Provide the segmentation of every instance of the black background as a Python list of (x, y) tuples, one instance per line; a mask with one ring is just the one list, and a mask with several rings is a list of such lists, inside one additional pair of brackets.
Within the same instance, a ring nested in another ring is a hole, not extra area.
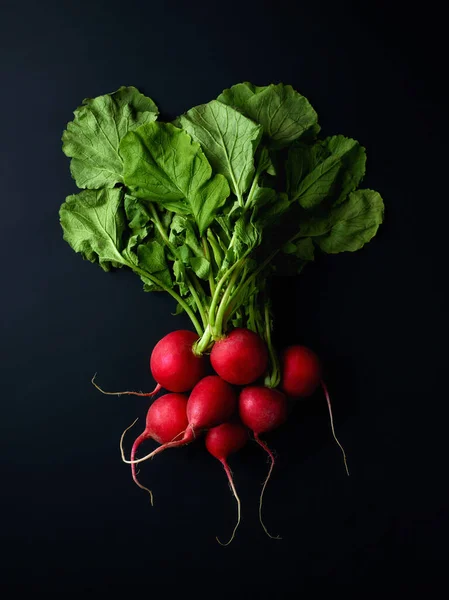
[[(446, 239), (447, 235), (447, 97), (444, 93), (444, 21), (431, 2), (418, 7), (386, 3), (299, 2), (289, 8), (286, 2), (129, 2), (2, 2), (1, 14), (1, 187), (2, 317), (1, 520), (2, 555), (0, 585), (4, 591), (112, 592), (168, 597), (198, 595), (283, 598), (325, 585), (362, 589), (365, 597), (374, 586), (436, 589), (448, 558), (447, 393), (444, 380), (447, 369)], [(147, 389), (153, 385), (146, 363), (154, 343), (171, 329), (190, 325), (184, 318), (170, 316), (174, 306), (164, 295), (143, 293), (139, 279), (127, 272), (108, 274), (77, 256), (63, 241), (58, 220), (58, 205), (75, 189), (60, 143), (61, 132), (82, 100), (132, 84), (154, 99), (167, 117), (214, 98), (222, 89), (245, 79), (260, 85), (283, 80), (307, 96), (318, 112), (324, 135), (340, 133), (357, 138), (368, 150), (368, 170), (364, 185), (380, 191), (386, 203), (386, 219), (376, 239), (360, 252), (322, 258), (295, 280), (276, 281), (274, 296), (278, 344), (298, 341), (312, 346), (323, 358), (333, 399), (337, 432), (347, 451), (352, 477), (346, 478), (339, 451), (331, 439), (324, 400), (319, 394), (299, 408), (283, 428), (266, 437), (279, 459), (265, 499), (265, 520), (282, 541), (268, 540), (257, 522), (257, 499), (267, 466), (264, 456), (254, 444), (230, 460), (243, 503), (243, 521), (235, 542), (226, 549), (217, 545), (215, 535), (227, 536), (236, 512), (220, 464), (206, 454), (201, 443), (167, 453), (142, 468), (142, 478), (152, 486), (157, 504), (151, 509), (146, 495), (134, 485), (118, 454), (118, 437), (136, 416), (144, 418), (147, 402), (140, 398), (102, 396), (89, 383), (94, 371), (105, 388)]]

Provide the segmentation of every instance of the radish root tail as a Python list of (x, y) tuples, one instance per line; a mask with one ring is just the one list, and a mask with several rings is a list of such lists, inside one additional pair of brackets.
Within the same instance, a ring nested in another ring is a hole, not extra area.
[[(190, 425), (186, 430), (180, 433), (179, 435), (183, 435), (182, 439), (162, 444), (150, 453), (142, 458), (136, 459), (132, 457), (128, 461), (125, 457), (123, 449), (123, 444), (121, 443), (122, 460), (124, 463), (133, 465), (138, 464), (152, 458), (159, 453), (167, 449), (181, 446), (186, 444), (190, 442), (194, 439), (193, 429)], [(126, 433), (126, 429), (122, 436), (122, 440), (125, 433)]]
[(232, 473), (225, 459), (220, 461), (224, 468), (233, 494), (236, 500), (237, 504), (237, 521), (230, 538), (226, 543), (221, 542), (217, 536), (216, 538), (217, 542), (222, 546), (227, 546), (233, 541), (236, 532), (239, 526), (241, 517), (241, 505), (240, 500), (235, 488), (233, 480)]
[(321, 384), (327, 403), (329, 413), (331, 428), (334, 440), (340, 448), (342, 453), (345, 467), (347, 475), (350, 475), (348, 467), (346, 455), (343, 447), (336, 436), (334, 426), (332, 411), (329, 393), (326, 384), (322, 379)]
[[(142, 485), (138, 480), (136, 470), (135, 463), (132, 463), (131, 468), (132, 473), (132, 477), (136, 485), (143, 490), (149, 493), (151, 505), (154, 506), (154, 499), (152, 491), (148, 488)], [(147, 437), (142, 433), (136, 440), (133, 445), (131, 452), (131, 459), (134, 459), (137, 448), (140, 444)], [(121, 436), (120, 441), (120, 447), (122, 458), (124, 458), (123, 441), (124, 437), (126, 433), (130, 428), (134, 426), (138, 419), (135, 419), (133, 423), (124, 430)]]
[(283, 539), (279, 536), (274, 536), (269, 533), (263, 521), (262, 516), (263, 497), (264, 495), (265, 489), (270, 478), (275, 462), (275, 460), (272, 452), (266, 444), (255, 434), (255, 440), (265, 451), (269, 455), (271, 463), (268, 474), (264, 482), (261, 493), (260, 497), (259, 506), (259, 519), (262, 526), (266, 534), (272, 539)]
[(114, 392), (109, 392), (104, 390), (95, 382), (96, 374), (92, 378), (91, 382), (97, 390), (99, 390), (102, 394), (107, 395), (115, 395), (119, 396), (124, 395), (133, 395), (143, 397), (151, 397), (157, 394), (162, 388), (161, 384), (157, 384), (153, 391), (145, 393), (143, 392), (128, 391)]

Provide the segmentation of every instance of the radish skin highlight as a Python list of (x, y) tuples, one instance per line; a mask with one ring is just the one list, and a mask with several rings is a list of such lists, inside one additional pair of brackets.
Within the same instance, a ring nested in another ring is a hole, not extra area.
[(273, 539), (282, 539), (278, 536), (274, 536), (269, 533), (263, 521), (262, 514), (263, 498), (266, 487), (271, 475), (275, 462), (274, 455), (265, 442), (260, 439), (259, 435), (271, 431), (284, 423), (287, 417), (287, 400), (284, 394), (274, 389), (261, 386), (247, 386), (241, 392), (239, 398), (239, 412), (242, 422), (253, 432), (255, 440), (269, 456), (271, 462), (268, 474), (264, 482), (261, 493), (259, 503), (259, 520), (266, 534)]
[(217, 536), (217, 541), (223, 546), (227, 546), (233, 541), (236, 532), (240, 523), (241, 511), (241, 506), (239, 497), (237, 494), (233, 480), (232, 473), (228, 464), (227, 459), (229, 455), (238, 451), (247, 443), (248, 437), (247, 429), (240, 423), (236, 422), (224, 423), (209, 430), (206, 435), (205, 442), (206, 447), (209, 453), (220, 461), (226, 473), (231, 490), (237, 502), (237, 521), (230, 538), (227, 543), (222, 543)]

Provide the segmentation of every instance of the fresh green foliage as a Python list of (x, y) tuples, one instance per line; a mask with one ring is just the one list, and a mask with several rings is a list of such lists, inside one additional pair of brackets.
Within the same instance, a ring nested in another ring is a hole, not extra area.
[(333, 136), (313, 145), (297, 144), (290, 149), (287, 162), (288, 192), (289, 197), (292, 202), (298, 200), (301, 206), (307, 209), (315, 207), (325, 199), (339, 201), (344, 200), (348, 193), (357, 188), (365, 173), (366, 156), (364, 148), (359, 145), (357, 141), (340, 136)]
[(123, 163), (119, 150), (120, 142), (126, 133), (135, 129), (139, 126), (156, 120), (158, 113), (158, 109), (152, 100), (139, 93), (135, 87), (122, 87), (116, 92), (92, 99), (85, 99), (80, 107), (74, 113), (75, 119), (68, 124), (63, 136), (63, 150), (66, 155), (71, 158), (71, 173), (79, 188), (98, 189), (103, 187), (112, 188), (118, 183), (123, 181)]
[(235, 110), (215, 100), (209, 103), (193, 108), (180, 118), (180, 123), (184, 130), (199, 142), (212, 166), (217, 173), (222, 173), (227, 179), (232, 191), (241, 200), (251, 183), (255, 172), (253, 157), (262, 135), (262, 128)]
[(246, 326), (266, 337), (273, 365), (268, 385), (276, 385), (278, 372), (270, 335), (269, 280), (272, 274), (297, 274), (320, 253), (332, 254), (361, 249), (376, 233), (385, 213), (382, 199), (376, 191), (359, 188), (365, 173), (366, 151), (357, 141), (340, 135), (319, 139), (318, 117), (308, 100), (288, 85), (278, 84), (261, 87), (245, 82), (225, 90), (217, 99), (190, 109), (171, 123), (157, 122), (158, 111), (153, 101), (131, 87), (84, 102), (63, 134), (63, 150), (71, 159), (71, 172), (82, 192), (68, 197), (59, 212), (65, 240), (82, 256), (106, 269), (127, 266), (142, 279), (146, 291), (167, 291), (176, 301), (176, 314), (185, 310), (200, 336), (196, 351), (204, 352), (232, 326)]
[(383, 201), (377, 192), (366, 189), (361, 189), (351, 193), (345, 202), (333, 208), (325, 215), (305, 221), (301, 228), (301, 235), (312, 239), (324, 252), (333, 254), (346, 251), (354, 251), (361, 248), (374, 237), (383, 219), (384, 210)]
[(99, 191), (89, 190), (68, 197), (60, 210), (60, 218), (64, 233), (64, 238), (76, 252), (80, 252), (84, 258), (93, 262), (98, 262), (103, 269), (107, 271), (113, 266), (117, 267), (126, 264), (121, 252), (125, 249), (123, 241), (123, 233), (126, 226), (123, 202), (123, 192), (118, 189), (104, 189)]
[(316, 113), (306, 98), (298, 93), (289, 85), (282, 84), (259, 87), (246, 82), (235, 86), (223, 92), (217, 99), (222, 102), (240, 110), (250, 118), (263, 127), (264, 134), (273, 148), (283, 148), (306, 134), (316, 134), (319, 130)]
[(212, 175), (212, 168), (198, 143), (194, 142), (188, 134), (170, 124), (150, 123), (131, 131), (125, 136), (120, 145), (120, 151), (124, 161), (124, 180), (127, 187), (136, 197), (159, 203), (169, 210), (182, 214), (193, 216), (201, 235), (211, 222), (218, 209), (223, 206), (229, 194), (229, 187), (223, 175)]

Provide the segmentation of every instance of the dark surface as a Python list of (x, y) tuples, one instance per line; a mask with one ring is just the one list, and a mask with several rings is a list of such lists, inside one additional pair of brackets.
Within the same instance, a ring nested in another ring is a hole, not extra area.
[[(418, 9), (395, 7), (383, 2), (326, 5), (315, 1), (288, 9), (284, 3), (157, 3), (130, 2), (3, 3), (1, 8), (2, 220), (2, 405), (0, 461), (2, 466), (1, 589), (16, 594), (20, 589), (79, 593), (138, 589), (151, 597), (208, 596), (285, 598), (308, 587), (335, 586), (391, 589), (392, 583), (408, 590), (420, 582), (428, 590), (436, 589), (448, 558), (447, 394), (444, 382), (448, 361), (446, 273), (447, 223), (447, 97), (443, 93), (443, 19), (428, 2)], [(265, 519), (271, 530), (284, 536), (282, 542), (267, 539), (257, 521), (257, 497), (267, 468), (263, 453), (253, 444), (230, 462), (241, 494), (244, 518), (234, 544), (221, 549), (213, 537), (230, 532), (236, 512), (220, 465), (203, 451), (201, 443), (165, 454), (142, 468), (142, 477), (154, 489), (156, 504), (152, 510), (145, 494), (134, 486), (117, 450), (120, 433), (138, 415), (141, 429), (147, 403), (144, 399), (102, 396), (89, 383), (94, 371), (105, 388), (147, 389), (153, 385), (146, 365), (153, 344), (168, 331), (189, 323), (170, 314), (174, 307), (165, 296), (144, 294), (137, 278), (129, 273), (106, 274), (74, 253), (62, 240), (57, 211), (64, 197), (75, 189), (59, 144), (63, 128), (82, 99), (131, 84), (148, 93), (170, 117), (216, 96), (222, 89), (244, 79), (259, 84), (286, 81), (307, 96), (318, 111), (324, 134), (342, 133), (357, 138), (368, 150), (368, 171), (364, 184), (380, 191), (386, 202), (386, 220), (376, 239), (359, 253), (322, 258), (295, 281), (279, 281), (274, 292), (278, 342), (302, 341), (318, 350), (326, 366), (338, 433), (347, 451), (352, 477), (345, 476), (340, 454), (331, 437), (324, 400), (319, 394), (296, 411), (287, 425), (266, 438), (278, 454), (278, 463), (265, 498)]]

